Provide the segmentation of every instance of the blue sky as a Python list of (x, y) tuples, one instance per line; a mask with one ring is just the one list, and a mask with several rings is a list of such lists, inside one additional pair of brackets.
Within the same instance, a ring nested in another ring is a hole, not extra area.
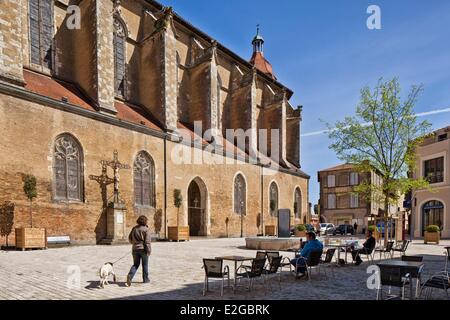
[[(279, 80), (295, 92), (291, 102), (294, 106), (303, 105), (303, 120), (301, 129), (303, 134), (322, 130), (326, 127), (319, 119), (332, 123), (348, 115), (352, 115), (359, 100), (360, 89), (365, 86), (373, 86), (380, 77), (387, 78), (398, 76), (405, 95), (412, 84), (423, 84), (424, 90), (416, 107), (417, 113), (450, 108), (450, 0), (370, 0), (309, 0), (281, 0), (277, 1), (265, 0), (163, 0), (163, 5), (173, 6), (175, 11), (196, 26), (244, 58), (250, 59), (252, 51), (250, 43), (255, 33), (255, 25), (259, 23), (265, 42), (265, 56), (272, 64)], [(340, 163), (333, 152), (328, 149), (329, 141), (325, 134), (301, 137), (301, 168), (311, 176), (310, 201), (315, 204), (318, 199), (317, 171)], [(370, 30), (366, 27), (367, 7), (373, 4), (381, 8), (382, 30)], [(450, 112), (420, 118), (429, 120), (435, 129), (450, 125)]]

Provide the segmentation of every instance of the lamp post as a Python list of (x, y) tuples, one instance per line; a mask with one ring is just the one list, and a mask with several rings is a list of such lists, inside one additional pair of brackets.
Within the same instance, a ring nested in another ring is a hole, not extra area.
[(244, 211), (243, 213), (244, 209), (243, 211), (244, 202), (242, 200), (240, 203), (240, 208), (241, 224), (241, 234), (240, 236), (242, 239), (243, 235), (243, 221)]

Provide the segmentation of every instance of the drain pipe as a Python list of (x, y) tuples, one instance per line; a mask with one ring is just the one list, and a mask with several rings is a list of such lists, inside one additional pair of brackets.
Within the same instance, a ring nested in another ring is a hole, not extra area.
[(261, 200), (261, 233), (263, 237), (264, 235), (264, 190), (263, 171), (263, 167), (261, 164), (260, 169), (260, 176)]
[(164, 238), (168, 240), (167, 231), (168, 233), (167, 226), (167, 134), (164, 138)]

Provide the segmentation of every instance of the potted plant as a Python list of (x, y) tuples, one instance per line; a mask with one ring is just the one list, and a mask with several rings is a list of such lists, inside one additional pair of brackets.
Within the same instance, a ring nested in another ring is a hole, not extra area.
[(304, 224), (300, 224), (295, 227), (294, 232), (295, 237), (306, 237), (306, 233), (307, 229), (305, 225)]
[(439, 226), (435, 225), (429, 225), (428, 227), (427, 225), (424, 235), (424, 243), (426, 244), (429, 242), (433, 242), (437, 244), (439, 244), (440, 240), (440, 230)]
[(15, 229), (16, 243), (16, 247), (24, 250), (28, 248), (47, 248), (46, 228), (37, 228), (33, 227), (33, 215), (32, 213), (33, 199), (37, 197), (37, 182), (36, 178), (32, 175), (24, 175), (22, 181), (23, 179), (23, 188), (24, 192), (30, 203), (30, 208), (29, 212), (30, 218), (30, 227), (26, 228), (24, 227)]
[(175, 227), (168, 227), (168, 239), (174, 241), (188, 241), (190, 233), (189, 232), (189, 226), (180, 226), (179, 219), (179, 215), (180, 207), (182, 206), (183, 198), (181, 194), (181, 190), (179, 189), (174, 189), (173, 198), (174, 196), (174, 205), (177, 209), (177, 226)]

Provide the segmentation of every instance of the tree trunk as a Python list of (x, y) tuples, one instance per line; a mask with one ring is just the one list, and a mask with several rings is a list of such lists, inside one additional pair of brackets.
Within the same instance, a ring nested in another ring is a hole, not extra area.
[(179, 206), (177, 209), (177, 227), (179, 227)]
[(388, 241), (388, 237), (389, 235), (387, 227), (388, 227), (388, 223), (389, 207), (389, 201), (387, 196), (385, 194), (384, 209), (384, 247), (387, 247)]
[(30, 200), (30, 227), (33, 228), (32, 213), (32, 200)]

